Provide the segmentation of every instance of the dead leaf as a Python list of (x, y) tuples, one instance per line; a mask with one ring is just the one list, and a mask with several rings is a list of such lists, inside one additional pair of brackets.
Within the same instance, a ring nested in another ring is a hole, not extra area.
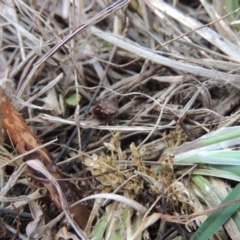
[[(41, 161), (53, 178), (58, 179), (62, 179), (63, 174), (56, 164), (52, 161), (51, 157), (47, 151), (43, 148), (39, 148), (41, 145), (41, 143), (35, 135), (31, 131), (26, 124), (22, 116), (18, 113), (9, 100), (3, 89), (1, 92), (1, 101), (2, 121), (2, 125), (4, 129), (8, 134), (11, 140), (15, 144), (16, 150), (20, 153), (25, 153), (31, 150), (38, 148), (34, 153), (28, 154), (24, 157), (24, 162), (33, 159), (37, 159)], [(61, 188), (64, 195), (69, 206), (75, 202), (81, 199), (81, 194), (75, 185), (69, 181), (59, 181), (59, 185)], [(79, 204), (74, 207), (75, 208), (70, 208), (70, 213), (74, 216), (76, 215), (85, 216), (81, 218), (77, 218), (77, 223), (80, 228), (83, 229), (87, 223), (89, 214), (88, 208), (85, 205)], [(56, 188), (51, 182), (46, 180), (40, 182), (47, 188), (56, 207), (62, 210), (61, 200)], [(42, 174), (32, 168), (28, 168), (29, 172), (31, 176), (37, 179), (41, 179), (45, 178)]]
[(41, 207), (38, 204), (33, 201), (29, 203), (30, 210), (34, 219), (34, 220), (27, 225), (26, 229), (26, 233), (30, 240), (31, 239), (40, 239), (44, 234), (45, 229), (44, 228), (45, 222), (43, 216), (42, 218), (43, 214)]

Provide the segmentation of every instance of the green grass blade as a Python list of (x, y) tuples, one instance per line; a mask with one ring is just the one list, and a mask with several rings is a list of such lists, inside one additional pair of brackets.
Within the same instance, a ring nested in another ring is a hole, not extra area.
[[(240, 206), (240, 202), (237, 202), (227, 207), (216, 211), (212, 213), (194, 234), (191, 238), (191, 240), (198, 240), (209, 239), (217, 230), (220, 227), (235, 213)], [(227, 202), (232, 201), (238, 198), (240, 198), (240, 184), (238, 184), (229, 194), (222, 202), (222, 204)]]
[(233, 180), (239, 182), (240, 182), (240, 178), (239, 174), (232, 173), (232, 172), (219, 169), (215, 168), (199, 168), (195, 170), (194, 169), (193, 175), (200, 175), (205, 176), (220, 177), (229, 180)]
[(176, 155), (190, 151), (195, 149), (199, 151), (200, 149), (205, 151), (214, 150), (220, 149), (232, 146), (240, 143), (240, 127), (238, 126), (233, 126), (235, 127), (231, 127), (220, 129), (216, 131), (206, 134), (203, 136), (191, 142), (182, 145), (172, 151), (171, 152)]
[(103, 238), (104, 232), (105, 232), (108, 221), (107, 219), (108, 217), (108, 212), (105, 212), (102, 217), (102, 218), (96, 225), (93, 229), (89, 237), (89, 239), (100, 240)]
[(200, 150), (194, 150), (186, 152), (181, 154), (177, 154), (175, 157), (174, 163), (181, 164), (195, 164), (199, 163), (204, 164), (213, 164), (222, 165), (220, 164), (227, 165), (225, 164), (237, 166), (235, 165), (240, 165), (240, 151), (236, 150), (226, 149), (222, 149), (224, 150), (214, 150), (210, 151)]
[[(214, 191), (217, 189), (214, 189), (214, 188), (208, 180), (208, 179), (200, 175), (195, 175), (197, 176), (192, 176), (192, 179), (197, 186), (201, 189), (201, 193), (202, 195), (200, 198), (204, 199), (205, 203), (210, 207), (214, 206), (223, 199), (219, 199), (219, 195), (217, 191)], [(220, 201), (216, 202), (217, 198)]]
[(236, 175), (240, 177), (240, 166), (223, 165), (209, 165), (210, 168), (213, 168), (226, 171), (231, 172), (231, 173)]
[[(224, 4), (227, 11), (227, 13), (229, 13), (237, 9), (239, 6), (238, 0), (224, 0)], [(238, 16), (237, 13), (232, 14), (229, 18), (231, 20), (236, 20), (237, 16)]]

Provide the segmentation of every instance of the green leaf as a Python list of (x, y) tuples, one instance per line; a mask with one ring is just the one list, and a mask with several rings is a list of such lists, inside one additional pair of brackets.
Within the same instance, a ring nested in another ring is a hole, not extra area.
[(74, 94), (71, 94), (70, 96), (65, 99), (66, 103), (71, 106), (75, 106), (79, 103), (81, 99), (81, 95), (79, 93), (78, 96), (75, 92)]

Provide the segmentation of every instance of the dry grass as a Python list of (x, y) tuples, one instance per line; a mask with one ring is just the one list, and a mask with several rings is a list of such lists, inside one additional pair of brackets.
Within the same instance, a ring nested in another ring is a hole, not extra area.
[[(68, 178), (77, 185), (83, 197), (92, 196), (97, 193), (117, 193), (125, 197), (122, 201), (129, 205), (141, 207), (143, 216), (158, 197), (162, 196), (161, 212), (171, 214), (175, 213), (188, 214), (194, 212), (191, 195), (187, 190), (188, 179), (183, 178), (188, 172), (180, 176), (174, 173), (172, 159), (165, 159), (165, 165), (157, 161), (165, 149), (174, 148), (214, 130), (239, 124), (239, 93), (240, 79), (239, 70), (240, 56), (238, 26), (230, 25), (233, 20), (232, 15), (223, 19), (219, 17), (227, 14), (222, 6), (218, 8), (202, 0), (196, 9), (179, 3), (175, 6), (158, 0), (133, 0), (128, 4), (107, 9), (110, 1), (45, 1), (41, 0), (31, 1), (0, 1), (0, 18), (1, 22), (0, 35), (0, 71), (1, 85), (17, 110), (21, 113), (32, 130), (46, 146), (52, 157)], [(26, 239), (30, 236), (39, 238), (47, 229), (52, 239), (69, 236), (72, 229), (68, 228), (63, 216), (58, 218), (58, 211), (51, 201), (49, 195), (37, 180), (23, 172), (24, 168), (17, 168), (23, 164), (5, 131), (0, 134), (1, 189), (8, 190), (1, 193), (0, 224), (1, 239)], [(150, 239), (173, 239), (177, 236), (184, 236), (188, 239), (190, 234), (183, 225), (162, 225), (157, 222), (145, 232)], [(104, 213), (93, 202), (87, 201), (89, 208), (93, 208), (86, 230), (88, 236), (96, 223)], [(184, 193), (184, 200), (175, 196), (179, 192)], [(30, 225), (34, 218), (39, 227)], [(121, 212), (119, 205), (111, 207)], [(158, 233), (169, 232), (162, 238)], [(24, 232), (27, 227), (32, 229), (34, 235), (30, 231)], [(80, 96), (79, 105), (76, 100), (76, 96)], [(152, 212), (157, 211), (154, 204)], [(74, 100), (69, 104), (70, 96)], [(72, 235), (72, 239), (77, 239), (76, 235)], [(156, 166), (161, 168), (160, 174)], [(102, 15), (97, 15), (103, 9)], [(114, 239), (112, 234), (108, 239)]]

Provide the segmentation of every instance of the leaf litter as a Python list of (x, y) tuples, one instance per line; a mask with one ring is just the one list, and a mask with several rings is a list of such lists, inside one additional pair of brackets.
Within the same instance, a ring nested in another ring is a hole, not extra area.
[[(178, 239), (194, 239), (194, 233), (206, 216), (219, 209), (234, 204), (237, 200), (221, 205), (221, 201), (237, 183), (237, 177), (229, 176), (232, 181), (229, 185), (217, 175), (211, 165), (204, 165), (201, 155), (208, 159), (208, 151), (229, 148), (238, 154), (238, 137), (206, 146), (201, 136), (217, 137), (227, 132), (215, 131), (221, 129), (231, 132), (240, 130), (228, 128), (239, 124), (239, 44), (238, 29), (233, 15), (240, 9), (227, 13), (223, 5), (216, 11), (215, 5), (202, 0), (194, 7), (177, 2), (155, 0), (91, 1), (0, 1), (1, 36), (0, 93), (0, 123), (2, 127), (0, 133), (1, 190), (0, 195), (1, 239)], [(191, 177), (204, 170), (213, 170), (204, 176), (210, 186), (226, 188), (219, 200), (210, 203), (196, 178)], [(219, 233), (222, 239), (237, 239), (238, 235), (236, 222), (232, 221)], [(191, 156), (195, 156), (201, 147), (205, 152), (197, 157), (198, 165), (191, 164)], [(187, 158), (182, 166), (180, 159)], [(220, 170), (227, 176), (226, 169)]]

